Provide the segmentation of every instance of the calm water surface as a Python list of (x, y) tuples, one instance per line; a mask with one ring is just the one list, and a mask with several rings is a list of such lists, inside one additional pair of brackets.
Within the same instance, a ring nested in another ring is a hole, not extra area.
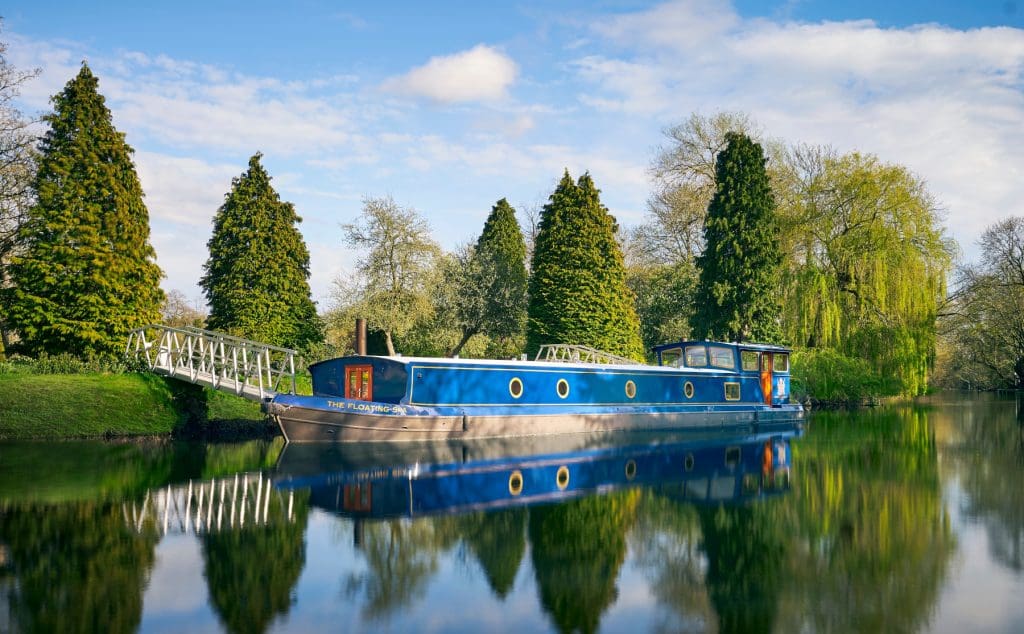
[(0, 443), (0, 631), (92, 632), (530, 631), (1024, 632), (1024, 409), (1013, 398), (944, 396), (920, 403), (849, 414), (815, 414), (802, 437), (684, 438), (645, 436), (601, 444), (577, 437), (494, 444), (359, 448), (284, 447), (280, 442), (221, 444)]

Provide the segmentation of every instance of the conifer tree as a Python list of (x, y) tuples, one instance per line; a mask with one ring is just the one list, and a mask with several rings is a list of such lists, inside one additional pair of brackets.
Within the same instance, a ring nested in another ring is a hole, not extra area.
[(694, 337), (731, 341), (781, 342), (779, 290), (782, 258), (774, 199), (765, 167), (766, 161), (761, 146), (743, 134), (727, 133), (727, 147), (718, 156), (716, 162), (716, 190), (709, 206), (704, 226), (705, 251), (696, 259), (699, 272), (695, 309), (691, 322)]
[(513, 208), (504, 197), (493, 206), (475, 247), (464, 268), (465, 279), (457, 312), (463, 337), (450, 354), (457, 355), (472, 336), (481, 333), (497, 339), (521, 335), (525, 326), (527, 294), (526, 245)]
[(529, 288), (530, 298), (527, 323), (527, 352), (532, 355), (545, 343), (561, 343), (587, 345), (612, 353), (637, 359), (644, 358), (633, 294), (626, 285), (623, 256), (615, 237), (617, 224), (599, 200), (599, 192), (589, 174), (583, 174), (575, 184), (567, 170), (543, 209), (533, 255)]
[(34, 185), (37, 199), (19, 233), (24, 251), (12, 260), (10, 278), (13, 288), (7, 289), (11, 322), (20, 335), (26, 352), (108, 356), (122, 353), (127, 333), (133, 328), (157, 321), (164, 295), (158, 284), (162, 274), (151, 245), (148, 213), (132, 159), (133, 150), (113, 125), (110, 112), (98, 90), (98, 81), (84, 62), (79, 72), (52, 101), (54, 111), (43, 118), (50, 128), (40, 142), (40, 155)]
[(208, 328), (272, 344), (303, 349), (323, 340), (322, 327), (312, 300), (309, 284), (309, 252), (297, 226), (301, 221), (292, 203), (282, 201), (271, 185), (271, 178), (260, 163), (261, 153), (256, 153), (249, 161), (248, 170), (232, 180), (232, 187), (215, 217), (213, 234), (208, 243), (209, 255), (200, 284), (210, 305)]

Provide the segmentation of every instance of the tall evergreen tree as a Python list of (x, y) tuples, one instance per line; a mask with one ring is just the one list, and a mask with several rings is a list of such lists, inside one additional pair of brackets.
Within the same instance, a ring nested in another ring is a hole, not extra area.
[(452, 351), (452, 355), (457, 355), (473, 335), (482, 333), (494, 338), (507, 338), (521, 335), (525, 325), (527, 297), (526, 245), (513, 208), (503, 197), (493, 207), (475, 247), (465, 266), (464, 290), (457, 309), (462, 335), (461, 340)]
[(99, 92), (97, 79), (84, 62), (80, 71), (53, 100), (54, 112), (43, 117), (50, 128), (41, 141), (38, 169), (34, 182), (37, 199), (19, 233), (24, 251), (12, 260), (10, 279), (14, 288), (7, 289), (11, 320), (29, 353), (71, 353), (81, 355), (113, 355), (122, 352), (127, 333), (133, 328), (157, 321), (164, 295), (158, 285), (163, 273), (155, 262), (155, 252), (150, 243), (148, 213), (131, 155), (133, 151), (113, 125), (111, 114)]
[(782, 254), (779, 243), (779, 230), (775, 215), (775, 203), (765, 166), (766, 161), (761, 146), (742, 133), (727, 133), (727, 147), (718, 156), (716, 162), (716, 190), (709, 206), (704, 226), (705, 251), (696, 259), (699, 272), (695, 310), (691, 321), (693, 336), (719, 340), (777, 342), (782, 339), (780, 320), (781, 307), (779, 297)]
[(297, 226), (301, 221), (292, 203), (282, 201), (271, 185), (271, 178), (260, 163), (261, 153), (256, 153), (249, 161), (248, 170), (232, 180), (232, 187), (215, 217), (213, 234), (208, 243), (209, 255), (200, 284), (210, 305), (208, 328), (276, 345), (301, 348), (323, 340), (323, 330), (311, 297), (309, 282), (309, 252)]
[(643, 359), (643, 350), (633, 294), (626, 285), (623, 256), (615, 235), (618, 225), (599, 200), (599, 192), (589, 174), (583, 174), (575, 184), (567, 170), (543, 209), (533, 255), (529, 288), (530, 299), (527, 322), (527, 352), (533, 355), (543, 343), (562, 343), (586, 345), (631, 358)]

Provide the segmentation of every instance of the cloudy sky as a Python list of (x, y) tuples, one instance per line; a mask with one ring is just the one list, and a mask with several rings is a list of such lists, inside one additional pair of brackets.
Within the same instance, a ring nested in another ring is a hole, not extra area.
[(695, 112), (744, 111), (771, 137), (876, 154), (886, 161), (904, 164), (924, 178), (945, 211), (946, 226), (967, 257), (977, 256), (976, 238), (987, 225), (1009, 215), (1024, 215), (1024, 6), (1019, 0), (822, 2), (817, 0), (606, 2), (524, 0), (510, 3), (273, 1), (152, 3), (126, 2), (81, 3), (9, 0), (1, 11), (8, 61), (21, 69), (40, 68), (43, 73), (22, 90), (21, 107), (38, 115), (86, 59), (98, 78), (116, 124), (132, 146), (152, 220), (152, 239), (166, 276), (164, 286), (195, 298), (214, 213), (250, 156), (259, 150), (281, 196), (296, 204), (312, 259), (313, 298), (326, 308), (332, 280), (351, 267), (356, 256), (344, 245), (339, 224), (356, 219), (363, 198), (390, 195), (428, 218), (435, 237), (447, 249), (476, 238), (494, 201), (505, 196), (518, 208), (542, 206), (563, 170), (591, 172), (613, 214), (626, 226), (642, 222), (650, 189), (648, 167), (666, 128)]

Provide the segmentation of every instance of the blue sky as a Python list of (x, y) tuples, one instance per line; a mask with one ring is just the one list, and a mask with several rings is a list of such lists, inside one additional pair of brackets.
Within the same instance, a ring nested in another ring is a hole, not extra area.
[(505, 196), (519, 209), (542, 205), (564, 169), (592, 172), (606, 205), (625, 227), (643, 222), (650, 183), (647, 169), (666, 128), (695, 112), (744, 111), (771, 137), (876, 154), (886, 161), (904, 164), (924, 178), (946, 215), (946, 225), (969, 258), (976, 254), (975, 241), (985, 226), (1002, 217), (1024, 213), (1024, 1), (931, 2), (782, 2), (681, 0), (663, 3), (635, 2), (396, 3), (262, 2), (94, 3), (8, 2), (2, 10), (9, 61), (21, 68), (40, 67), (43, 74), (22, 89), (21, 105), (27, 113), (42, 113), (85, 58), (96, 73), (117, 125), (131, 143), (151, 214), (154, 246), (167, 276), (163, 286), (195, 298), (214, 212), (251, 155), (259, 150), (280, 194), (297, 206), (311, 254), (313, 297), (326, 309), (333, 279), (351, 269), (355, 256), (344, 244), (339, 224), (357, 218), (363, 197), (389, 195), (426, 216), (438, 241), (448, 249), (475, 239), (493, 202)]

